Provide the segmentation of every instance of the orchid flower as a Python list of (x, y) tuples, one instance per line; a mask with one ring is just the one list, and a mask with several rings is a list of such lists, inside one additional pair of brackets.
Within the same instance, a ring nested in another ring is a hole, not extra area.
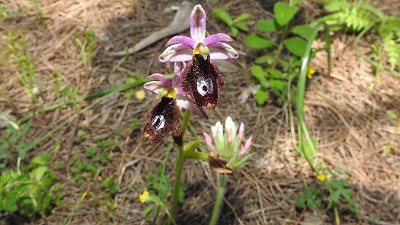
[(240, 55), (230, 46), (224, 42), (232, 42), (233, 40), (229, 35), (222, 33), (213, 34), (207, 37), (206, 37), (206, 14), (201, 5), (196, 5), (193, 9), (190, 18), (190, 31), (191, 37), (184, 36), (180, 35), (172, 37), (167, 43), (166, 46), (168, 46), (163, 53), (159, 57), (161, 62), (171, 62), (188, 61), (192, 60), (193, 56), (197, 54), (202, 55), (205, 60), (209, 55), (211, 60), (220, 59), (236, 59)]
[(142, 131), (143, 135), (151, 141), (154, 142), (158, 142), (165, 138), (170, 132), (174, 136), (179, 136), (181, 132), (181, 120), (180, 107), (184, 108), (200, 116), (206, 117), (205, 113), (194, 105), (191, 98), (184, 92), (180, 85), (180, 81), (181, 73), (185, 66), (185, 62), (175, 63), (174, 76), (172, 80), (171, 80), (164, 75), (157, 73), (151, 75), (147, 78), (155, 79), (144, 84), (144, 89), (151, 91), (161, 97), (161, 100), (156, 103), (150, 110), (147, 115), (147, 122)]
[(247, 164), (251, 155), (246, 155), (247, 152), (251, 145), (252, 141), (252, 137), (250, 137), (242, 143), (244, 139), (244, 125), (242, 122), (239, 127), (235, 124), (230, 116), (227, 116), (224, 127), (219, 120), (211, 129), (212, 133), (211, 137), (208, 133), (203, 133), (205, 141), (207, 146), (210, 151), (209, 156), (209, 161), (210, 165), (215, 165), (217, 160), (221, 166), (221, 162), (225, 162), (225, 168), (211, 168), (217, 172), (226, 171), (222, 173), (228, 173), (229, 169), (237, 170)]
[(185, 68), (185, 62), (176, 62), (174, 68), (174, 75), (172, 80), (168, 78), (164, 75), (159, 73), (155, 73), (147, 77), (152, 80), (144, 84), (144, 88), (156, 94), (160, 97), (166, 97), (176, 99), (177, 105), (188, 110), (197, 115), (204, 117), (206, 117), (204, 111), (195, 106), (191, 98), (183, 89), (180, 82), (182, 74), (182, 72)]

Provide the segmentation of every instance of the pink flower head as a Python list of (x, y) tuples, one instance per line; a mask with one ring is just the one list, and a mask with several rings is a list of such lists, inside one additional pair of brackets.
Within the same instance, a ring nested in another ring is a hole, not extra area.
[(239, 127), (232, 119), (229, 115), (226, 119), (224, 126), (219, 120), (215, 125), (211, 127), (212, 136), (205, 133), (203, 133), (205, 141), (207, 146), (210, 151), (210, 155), (215, 158), (219, 159), (225, 162), (226, 166), (234, 169), (235, 170), (240, 168), (247, 164), (250, 158), (251, 154), (247, 154), (247, 150), (250, 148), (252, 141), (252, 137), (248, 138), (243, 144), (242, 142), (244, 134), (244, 125), (242, 122)]
[(193, 56), (197, 54), (202, 55), (205, 60), (209, 56), (211, 60), (220, 59), (235, 59), (240, 55), (229, 45), (225, 43), (234, 41), (229, 35), (222, 33), (213, 34), (207, 37), (206, 37), (206, 14), (201, 5), (196, 5), (193, 9), (190, 19), (190, 31), (191, 37), (178, 35), (173, 37), (167, 42), (166, 46), (168, 46), (163, 53), (159, 57), (161, 62), (171, 62), (188, 61), (192, 60)]

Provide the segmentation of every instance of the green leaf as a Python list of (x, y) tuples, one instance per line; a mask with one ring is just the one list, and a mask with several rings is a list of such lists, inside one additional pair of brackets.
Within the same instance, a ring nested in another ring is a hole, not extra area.
[(292, 4), (295, 5), (302, 3), (304, 0), (292, 0)]
[(31, 174), (31, 177), (37, 181), (41, 181), (44, 175), (48, 170), (48, 167), (44, 166), (40, 166), (31, 171), (30, 176)]
[(266, 48), (277, 44), (273, 41), (269, 39), (267, 39), (258, 35), (252, 34), (254, 35), (251, 35), (247, 36), (245, 40), (245, 44), (252, 48), (259, 49)]
[(235, 23), (235, 26), (241, 30), (244, 31), (248, 31), (249, 29), (247, 25), (243, 22), (237, 22), (239, 23)]
[(153, 210), (154, 205), (151, 205), (147, 207), (144, 209), (144, 218), (147, 219), (149, 218)]
[(284, 88), (287, 84), (281, 80), (276, 80), (272, 79), (268, 81), (268, 82), (272, 88), (280, 89), (280, 90)]
[(271, 78), (276, 78), (274, 79), (278, 78), (279, 79), (283, 77), (281, 76), (283, 76), (281, 71), (276, 69), (272, 69), (274, 70), (269, 70), (268, 73), (269, 73)]
[(243, 13), (239, 15), (234, 21), (235, 23), (242, 22), (243, 22), (251, 18), (251, 14), (249, 13)]
[(281, 30), (281, 26), (279, 26), (274, 19), (269, 19), (271, 20), (261, 20), (256, 23), (255, 28), (259, 30), (259, 31), (270, 32), (275, 32)]
[(293, 27), (291, 31), (293, 34), (297, 34), (306, 39), (309, 40), (313, 32), (313, 29), (306, 25), (300, 25)]
[(265, 73), (262, 67), (257, 65), (253, 65), (251, 68), (251, 73), (259, 80), (261, 80), (265, 78)]
[(261, 87), (260, 87), (257, 92), (256, 95), (256, 101), (258, 105), (262, 105), (267, 101), (269, 96), (268, 92), (267, 92)]
[(200, 140), (196, 139), (197, 140), (190, 141), (189, 143), (185, 144), (183, 148), (184, 150), (184, 152), (191, 152), (195, 150), (200, 143)]
[(295, 205), (299, 208), (304, 208), (305, 206), (305, 200), (303, 196), (297, 196), (295, 200)]
[(42, 154), (35, 157), (31, 160), (31, 163), (34, 164), (38, 165), (47, 166), (50, 162), (51, 158), (49, 153), (46, 152)]
[(317, 152), (315, 150), (317, 146), (317, 141), (315, 139), (311, 139), (312, 145), (311, 147), (309, 143), (307, 140), (304, 140), (304, 145), (305, 155), (306, 153), (308, 157), (315, 157), (317, 156)]
[(347, 9), (351, 7), (351, 5), (346, 1), (348, 0), (337, 0), (333, 1), (328, 1), (328, 3), (324, 5), (324, 9), (330, 12), (338, 11)]
[(283, 26), (284, 25), (285, 25), (292, 19), (299, 9), (298, 7), (294, 6), (289, 6), (288, 4), (281, 2), (279, 2), (274, 5), (274, 10), (275, 18), (279, 25)]
[(292, 53), (296, 56), (302, 57), (304, 55), (307, 44), (307, 42), (301, 38), (295, 37), (296, 38), (291, 38), (287, 39), (283, 42), (286, 48)]
[(89, 148), (86, 152), (86, 157), (90, 159), (91, 158), (93, 158), (96, 154), (97, 150), (96, 147), (93, 146)]
[(255, 59), (255, 63), (260, 64), (265, 64), (263, 63), (272, 64), (273, 60), (274, 59), (272, 55), (267, 54), (262, 56), (261, 56)]
[(233, 24), (232, 18), (230, 16), (223, 8), (213, 8), (212, 11), (213, 16), (220, 20), (229, 26), (232, 26)]
[(230, 32), (232, 36), (232, 37), (236, 37), (237, 36), (239, 32), (238, 28), (234, 27), (235, 26), (230, 26)]

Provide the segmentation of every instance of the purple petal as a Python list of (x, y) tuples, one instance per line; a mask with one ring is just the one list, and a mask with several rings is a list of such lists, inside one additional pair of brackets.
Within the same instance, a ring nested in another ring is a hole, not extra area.
[(181, 107), (186, 109), (199, 116), (204, 118), (208, 118), (204, 111), (201, 109), (195, 106), (188, 98), (184, 97), (178, 97), (177, 100), (177, 105), (181, 106)]
[(174, 65), (174, 76), (172, 81), (172, 85), (175, 87), (179, 87), (180, 85), (180, 79), (182, 71), (185, 69), (186, 65), (186, 63), (184, 62), (175, 62)]
[(205, 37), (206, 25), (206, 14), (204, 10), (201, 5), (196, 5), (193, 9), (190, 19), (190, 31), (192, 39), (193, 39), (198, 43), (203, 41)]
[(204, 39), (203, 43), (207, 46), (211, 45), (217, 42), (230, 42), (234, 41), (230, 36), (224, 33), (216, 33), (218, 34), (213, 34)]
[(214, 60), (219, 59), (234, 59), (238, 58), (239, 54), (229, 45), (224, 43), (218, 42), (208, 46), (210, 50), (210, 59)]
[(186, 36), (173, 36), (166, 44), (166, 46), (169, 46), (175, 44), (182, 44), (192, 49), (193, 49), (195, 44), (196, 44), (196, 41), (191, 38), (190, 38)]
[(188, 61), (192, 60), (192, 49), (191, 49), (186, 46), (182, 44), (174, 44), (176, 45), (172, 45), (166, 48), (159, 58), (161, 62), (175, 62)]
[(156, 94), (161, 90), (163, 86), (162, 82), (158, 81), (151, 81), (149, 82), (148, 82), (143, 85), (144, 89), (145, 89), (152, 92)]
[(153, 80), (159, 80), (165, 88), (170, 88), (172, 85), (172, 81), (162, 74), (158, 73), (155, 73), (153, 74), (149, 76), (148, 75), (148, 79)]

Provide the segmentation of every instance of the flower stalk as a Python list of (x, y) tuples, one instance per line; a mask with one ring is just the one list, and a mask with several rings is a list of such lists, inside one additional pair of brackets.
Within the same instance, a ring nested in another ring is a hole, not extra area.
[(226, 178), (227, 175), (225, 174), (221, 174), (219, 177), (219, 185), (218, 189), (217, 198), (214, 207), (212, 215), (210, 222), (210, 225), (215, 225), (217, 221), (220, 211), (222, 207), (221, 203), (224, 195)]

